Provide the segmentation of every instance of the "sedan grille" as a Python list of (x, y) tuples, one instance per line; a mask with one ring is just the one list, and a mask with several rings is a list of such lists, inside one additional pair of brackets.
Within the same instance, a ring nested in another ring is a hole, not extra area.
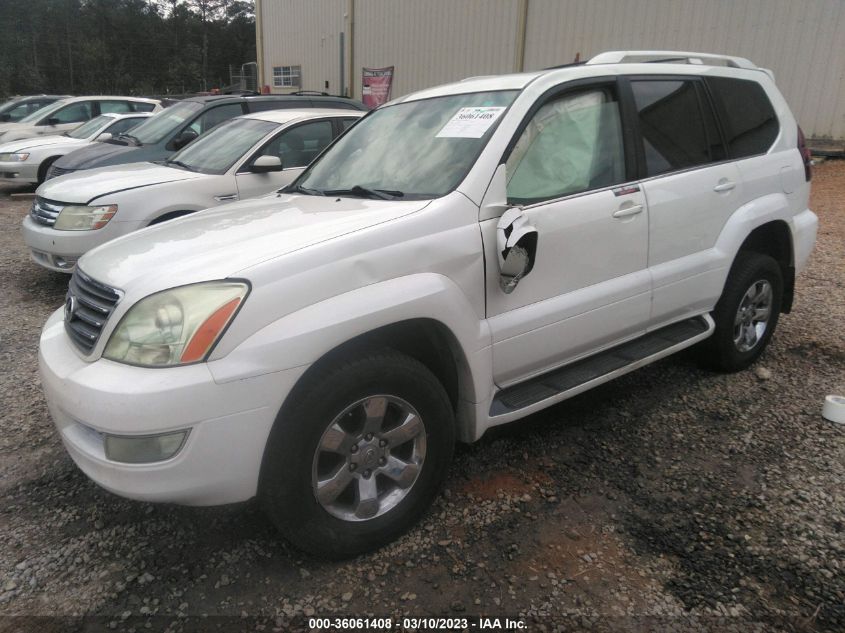
[(77, 170), (72, 169), (68, 169), (59, 167), (53, 164), (48, 170), (45, 176), (45, 180), (48, 180), (57, 177), (72, 173)]
[(65, 328), (71, 339), (80, 350), (87, 354), (93, 350), (108, 319), (120, 298), (120, 294), (114, 289), (95, 281), (80, 271), (78, 267), (71, 277), (65, 305)]
[(64, 206), (60, 203), (50, 201), (40, 197), (36, 197), (32, 205), (30, 212), (32, 219), (41, 224), (49, 226), (53, 226)]

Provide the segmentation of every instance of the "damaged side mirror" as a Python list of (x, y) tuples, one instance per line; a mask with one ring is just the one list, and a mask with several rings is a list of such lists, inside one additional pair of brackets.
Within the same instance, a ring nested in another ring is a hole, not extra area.
[(511, 294), (521, 279), (531, 272), (535, 261), (538, 238), (538, 231), (529, 222), (520, 208), (511, 208), (502, 215), (497, 225), (497, 248), (500, 272), (500, 287), (505, 294)]

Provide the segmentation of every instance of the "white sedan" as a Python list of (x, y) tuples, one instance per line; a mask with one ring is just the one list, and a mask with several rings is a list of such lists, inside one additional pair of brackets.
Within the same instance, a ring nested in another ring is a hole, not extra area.
[(79, 257), (89, 250), (110, 240), (150, 225), (235, 200), (250, 198), (270, 193), (288, 184), (339, 135), (366, 113), (337, 109), (306, 109), (257, 112), (223, 122), (162, 163), (135, 163), (82, 171), (48, 180), (38, 188), (30, 213), (23, 221), (23, 235), (34, 262), (53, 271), (72, 272)]
[(14, 141), (0, 145), (0, 182), (14, 184), (39, 184), (44, 181), (46, 173), (52, 163), (60, 157), (82, 147), (117, 136), (131, 129), (150, 116), (149, 112), (133, 112), (126, 114), (110, 113), (101, 115), (61, 135), (40, 136)]

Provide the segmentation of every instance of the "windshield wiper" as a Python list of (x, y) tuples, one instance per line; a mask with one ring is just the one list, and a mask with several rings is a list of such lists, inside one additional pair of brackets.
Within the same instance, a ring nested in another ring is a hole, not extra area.
[(315, 189), (308, 188), (298, 185), (294, 187), (285, 187), (277, 191), (277, 193), (302, 193), (306, 195), (317, 195), (322, 196), (326, 195), (323, 191)]
[(136, 137), (128, 133), (121, 133), (117, 135), (117, 139), (127, 139), (133, 142), (137, 146), (141, 146), (142, 144), (140, 140)]
[(183, 168), (189, 171), (195, 172), (198, 170), (183, 162), (176, 160), (167, 160), (163, 163), (166, 165), (175, 165)]
[(396, 190), (378, 189), (371, 189), (358, 185), (346, 189), (326, 190), (322, 193), (325, 195), (352, 195), (362, 197), (376, 198), (386, 200), (404, 197), (404, 193)]

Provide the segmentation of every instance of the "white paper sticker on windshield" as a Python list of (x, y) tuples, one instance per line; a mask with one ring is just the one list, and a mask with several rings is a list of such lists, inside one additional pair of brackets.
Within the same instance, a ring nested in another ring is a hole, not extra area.
[(502, 107), (466, 107), (460, 109), (444, 126), (435, 137), (442, 138), (481, 138), (506, 108)]

